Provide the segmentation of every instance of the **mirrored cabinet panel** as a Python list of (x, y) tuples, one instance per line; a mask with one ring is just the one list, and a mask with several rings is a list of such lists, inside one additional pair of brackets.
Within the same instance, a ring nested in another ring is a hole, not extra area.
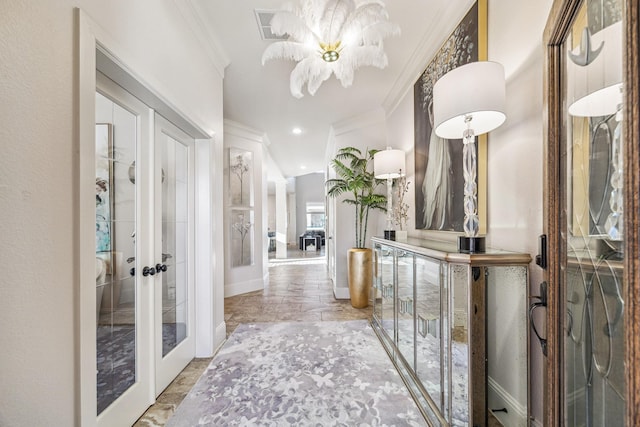
[(453, 244), (410, 239), (406, 243), (373, 238), (375, 257), (375, 294), (372, 324), (427, 420), (434, 426), (484, 426), (493, 425), (528, 426), (528, 373), (527, 350), (528, 346), (527, 301), (529, 255), (496, 251), (479, 254), (460, 254)]

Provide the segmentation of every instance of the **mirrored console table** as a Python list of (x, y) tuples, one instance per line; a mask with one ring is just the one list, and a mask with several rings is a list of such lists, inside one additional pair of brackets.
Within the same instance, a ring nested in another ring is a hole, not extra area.
[(527, 311), (528, 267), (531, 255), (490, 250), (481, 254), (458, 254), (455, 244), (413, 239), (403, 243), (374, 237), (373, 327), (415, 399), (424, 417), (434, 426), (486, 426), (490, 417), (495, 417), (507, 426), (528, 426), (528, 334)]

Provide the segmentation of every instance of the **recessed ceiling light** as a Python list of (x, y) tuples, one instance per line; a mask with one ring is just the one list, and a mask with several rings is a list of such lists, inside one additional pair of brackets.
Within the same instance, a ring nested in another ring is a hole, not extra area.
[(300, 135), (302, 133), (302, 129), (297, 127), (296, 127), (292, 129), (292, 133), (296, 135)]
[(307, 168), (306, 167), (305, 165), (301, 165), (300, 168), (301, 169), (303, 170)]

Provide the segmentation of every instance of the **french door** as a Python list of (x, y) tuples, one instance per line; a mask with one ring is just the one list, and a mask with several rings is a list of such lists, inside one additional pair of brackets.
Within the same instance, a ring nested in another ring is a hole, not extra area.
[(638, 404), (639, 370), (638, 297), (640, 286), (638, 275), (638, 190), (639, 186), (638, 149), (638, 2), (623, 0), (555, 0), (545, 32), (547, 54), (545, 100), (548, 108), (545, 186), (545, 225), (549, 243), (547, 341), (548, 359), (545, 386), (545, 426), (634, 426), (640, 424), (640, 410)]
[(193, 246), (193, 139), (106, 77), (98, 73), (96, 103), (96, 291), (97, 421), (100, 426), (130, 425), (138, 418), (195, 354), (194, 322)]
[(195, 317), (194, 303), (193, 262), (193, 224), (192, 215), (194, 178), (193, 173), (194, 140), (161, 116), (156, 114), (155, 121), (155, 164), (161, 166), (155, 168), (155, 208), (154, 235), (162, 238), (155, 240), (154, 250), (156, 262), (155, 305), (155, 357), (156, 361), (155, 384), (155, 395), (159, 395), (195, 355), (195, 336), (193, 328)]

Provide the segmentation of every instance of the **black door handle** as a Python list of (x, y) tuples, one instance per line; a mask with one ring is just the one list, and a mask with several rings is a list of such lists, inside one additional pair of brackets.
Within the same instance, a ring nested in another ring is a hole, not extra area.
[(158, 273), (167, 271), (167, 266), (164, 264), (157, 263), (155, 268)]
[(154, 267), (151, 267), (145, 266), (142, 273), (144, 277), (151, 275), (155, 275), (156, 271)]

